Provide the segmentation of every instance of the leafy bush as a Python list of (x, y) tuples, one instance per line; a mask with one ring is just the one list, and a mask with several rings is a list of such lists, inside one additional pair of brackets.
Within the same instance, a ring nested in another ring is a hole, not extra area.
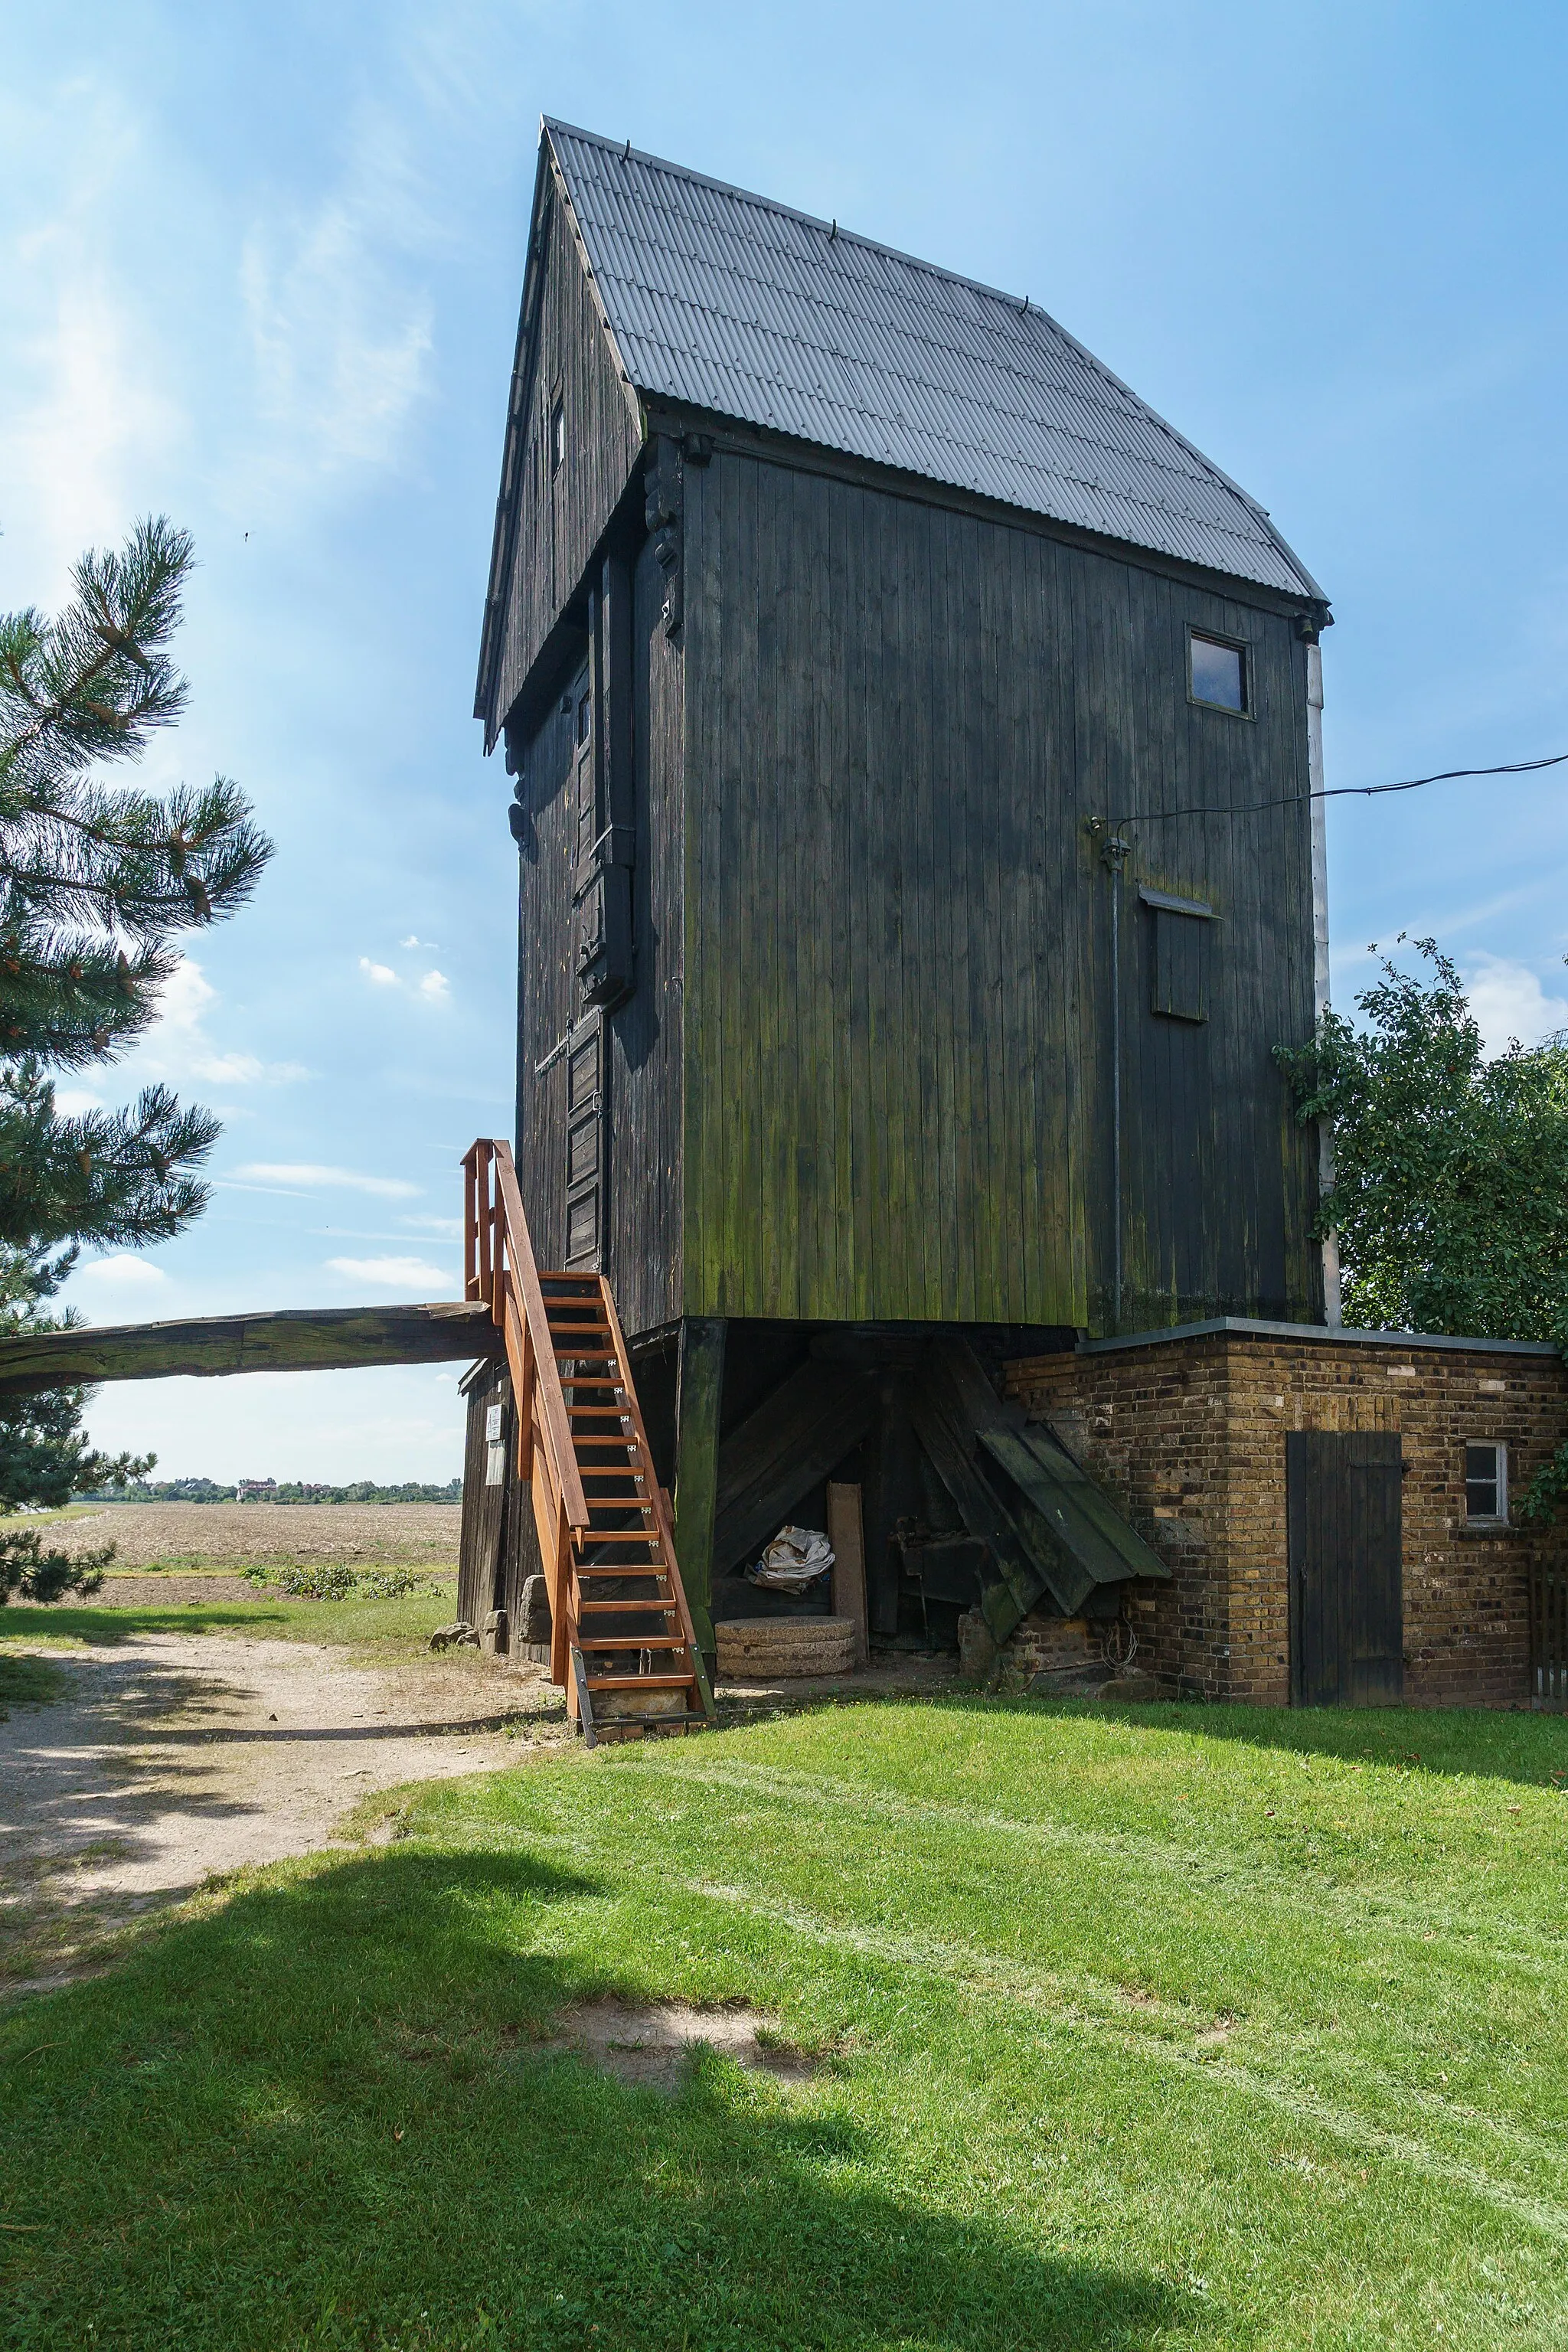
[(415, 1569), (358, 1570), (345, 1561), (253, 1565), (243, 1570), (248, 1580), (259, 1585), (272, 1587), (291, 1597), (336, 1601), (351, 1598), (382, 1600), (402, 1599), (418, 1591), (439, 1590), (433, 1579)]

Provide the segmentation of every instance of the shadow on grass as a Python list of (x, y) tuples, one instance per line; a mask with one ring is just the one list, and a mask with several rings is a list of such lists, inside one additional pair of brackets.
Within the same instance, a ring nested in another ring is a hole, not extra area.
[(940, 2124), (910, 2140), (900, 2116), (885, 2135), (856, 2118), (828, 2076), (795, 2095), (705, 2057), (670, 2102), (533, 2046), (561, 2007), (615, 1990), (637, 1997), (681, 1990), (619, 1965), (610, 1888), (532, 1856), (395, 1849), (359, 1860), (273, 1873), (207, 1915), (172, 1921), (107, 1980), (75, 1987), (0, 2021), (0, 2175), (10, 2236), (0, 2241), (14, 2342), (46, 2348), (95, 2340), (243, 2352), (263, 2346), (710, 2347), (845, 2347), (885, 2343), (1135, 2352), (1172, 2327), (1215, 2325), (1184, 2295), (1135, 2266), (1048, 2254), (1020, 2221), (990, 2211), (958, 2150), (930, 2197), (904, 2182), (934, 2168)]
[(979, 1710), (1002, 1716), (1121, 1724), (1141, 1731), (1225, 1740), (1257, 1748), (1442, 1774), (1499, 1779), (1532, 1786), (1555, 1786), (1568, 1769), (1568, 1717), (1480, 1708), (1284, 1708), (1194, 1702), (1121, 1704), (1104, 1699), (994, 1698), (944, 1694), (920, 1703), (972, 1713)]
[(59, 1667), (36, 1656), (6, 1656), (0, 1653), (0, 1720), (5, 1720), (6, 1706), (16, 1704), (44, 1705), (63, 1696), (68, 1685)]
[(12, 1605), (0, 1612), (0, 1641), (34, 1643), (53, 1639), (78, 1640), (94, 1643), (117, 1642), (153, 1633), (188, 1633), (237, 1626), (249, 1630), (272, 1624), (284, 1625), (295, 1622), (282, 1606), (262, 1602), (201, 1603), (184, 1605), (98, 1608), (51, 1605), (46, 1609)]

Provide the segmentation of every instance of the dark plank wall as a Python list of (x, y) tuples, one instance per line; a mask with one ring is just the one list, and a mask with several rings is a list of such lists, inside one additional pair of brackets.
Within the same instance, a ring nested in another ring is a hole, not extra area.
[[(1321, 1308), (1317, 1253), (1306, 1241), (1316, 1146), (1293, 1128), (1269, 1047), (1310, 1034), (1312, 1018), (1310, 835), (1306, 807), (1248, 819), (1136, 824), (1121, 890), (1124, 1286), (1119, 1318), (1112, 1294), (1110, 882), (1084, 820), (1196, 801), (1231, 805), (1306, 790), (1305, 654), (1290, 622), (1048, 538), (732, 454), (686, 475), (688, 720), (685, 1312), (792, 1318), (930, 1318), (1131, 1327), (1215, 1311), (1311, 1317)], [(1151, 1013), (1152, 921), (1135, 896), (1140, 880), (1207, 899), (1216, 908), (1208, 1022), (1184, 1025)], [(1185, 632), (1193, 623), (1249, 640), (1258, 716), (1241, 720), (1188, 704)]]
[[(636, 565), (633, 729), (637, 837), (633, 885), (636, 990), (609, 1017), (608, 1272), (624, 1328), (634, 1336), (679, 1314), (681, 946), (683, 669), (680, 649), (667, 639), (659, 622), (663, 578), (647, 543)], [(562, 1056), (542, 1076), (536, 1070), (582, 1013), (574, 967), (576, 929), (573, 901), (572, 716), (560, 709), (561, 693), (575, 671), (564, 667), (547, 714), (527, 746), (521, 782), (524, 819), (520, 895), (517, 1160), (525, 1211), (541, 1264), (558, 1266), (565, 1252), (566, 1062)]]
[(611, 1017), (609, 1255), (606, 1262), (624, 1329), (632, 1337), (679, 1317), (682, 1181), (681, 1115), (684, 667), (681, 648), (666, 638), (659, 618), (665, 584), (650, 542), (644, 545), (636, 567), (634, 620), (634, 738), (637, 839), (633, 882), (635, 991)]
[[(519, 479), (502, 489), (518, 503), (495, 709), (500, 719), (509, 711), (564, 605), (573, 594), (628, 481), (641, 447), (641, 428), (603, 327), (563, 200), (553, 194), (542, 232), (545, 253), (537, 327), (521, 388), (530, 422), (519, 440)], [(566, 457), (559, 471), (552, 468), (548, 426), (555, 396), (563, 404)]]

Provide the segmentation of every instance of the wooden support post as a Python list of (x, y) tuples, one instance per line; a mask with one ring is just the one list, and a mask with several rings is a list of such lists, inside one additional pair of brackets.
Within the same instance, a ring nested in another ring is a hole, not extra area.
[(864, 1458), (864, 1518), (866, 1573), (870, 1631), (887, 1639), (898, 1632), (899, 1577), (891, 1543), (897, 1520), (920, 1509), (919, 1446), (910, 1417), (907, 1387), (903, 1377), (889, 1373), (879, 1385), (879, 1414), (867, 1441)]
[(712, 1674), (716, 1663), (711, 1615), (713, 1529), (727, 1326), (725, 1318), (685, 1318), (681, 1324), (676, 1407), (675, 1549), (698, 1641)]
[(831, 1576), (831, 1606), (834, 1616), (851, 1620), (855, 1627), (855, 1663), (863, 1667), (868, 1661), (868, 1646), (861, 1487), (857, 1484), (829, 1482), (826, 1486), (827, 1536), (836, 1556)]

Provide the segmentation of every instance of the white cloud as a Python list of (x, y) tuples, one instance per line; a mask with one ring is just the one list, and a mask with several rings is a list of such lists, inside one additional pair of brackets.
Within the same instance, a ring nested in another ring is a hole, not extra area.
[(416, 1257), (393, 1255), (362, 1259), (335, 1257), (327, 1262), (329, 1270), (345, 1278), (377, 1289), (389, 1289), (420, 1297), (444, 1297), (452, 1286), (453, 1276)]
[(1502, 1053), (1513, 1037), (1529, 1046), (1552, 1032), (1568, 1027), (1568, 997), (1548, 995), (1539, 976), (1522, 962), (1481, 952), (1468, 961), (1465, 976), (1470, 1008), (1480, 1028), (1488, 1055)]
[(303, 1066), (292, 1063), (267, 1064), (252, 1054), (220, 1051), (207, 1032), (207, 1018), (221, 998), (193, 958), (181, 959), (161, 995), (159, 1019), (135, 1054), (135, 1074), (176, 1083), (194, 1080), (208, 1085), (245, 1085), (288, 1082), (309, 1075)]
[[(447, 1004), (451, 1002), (449, 982), (440, 971), (432, 969), (425, 972), (416, 982), (405, 981), (395, 969), (363, 954), (359, 959), (359, 970), (373, 985), (394, 989), (416, 996), (428, 1003)], [(417, 940), (406, 940), (400, 943), (405, 947), (421, 945)]]
[(85, 548), (114, 539), (131, 519), (145, 479), (164, 475), (186, 435), (185, 420), (158, 375), (166, 366), (166, 343), (127, 294), (131, 280), (105, 251), (130, 187), (145, 179), (150, 164), (128, 97), (79, 71), (46, 99), (36, 89), (31, 105), (0, 101), (0, 144), (35, 210), (15, 221), (7, 244), (7, 366), (0, 403), (0, 474), (6, 483), (7, 527), (20, 527), (34, 553), (28, 593), (51, 604), (64, 598), (69, 565)]
[(421, 940), (416, 935), (409, 935), (399, 941), (400, 948), (408, 950), (424, 949), (426, 952), (440, 952), (437, 943)]
[(408, 417), (426, 390), (432, 345), (432, 305), (426, 290), (407, 281), (406, 262), (430, 234), (408, 163), (406, 138), (368, 108), (362, 111), (353, 135), (349, 165), (342, 185), (311, 212), (257, 224), (246, 239), (238, 278), (255, 360), (258, 408), (270, 428), (269, 467), (275, 473), (321, 479), (355, 467), (385, 465), (396, 459)]
[(110, 1286), (145, 1287), (161, 1286), (168, 1279), (163, 1269), (136, 1255), (123, 1253), (88, 1262), (77, 1268), (77, 1278)]
[(460, 1239), (464, 1231), (463, 1221), (458, 1218), (446, 1217), (435, 1214), (405, 1214), (397, 1220), (402, 1226), (426, 1232), (442, 1238)]
[(57, 1113), (64, 1118), (78, 1118), (103, 1107), (102, 1097), (82, 1087), (64, 1087), (56, 1086), (54, 1100)]
[(417, 1197), (423, 1188), (412, 1182), (317, 1163), (248, 1163), (232, 1171), (237, 1180), (258, 1184), (307, 1189), (345, 1189), (389, 1199)]

